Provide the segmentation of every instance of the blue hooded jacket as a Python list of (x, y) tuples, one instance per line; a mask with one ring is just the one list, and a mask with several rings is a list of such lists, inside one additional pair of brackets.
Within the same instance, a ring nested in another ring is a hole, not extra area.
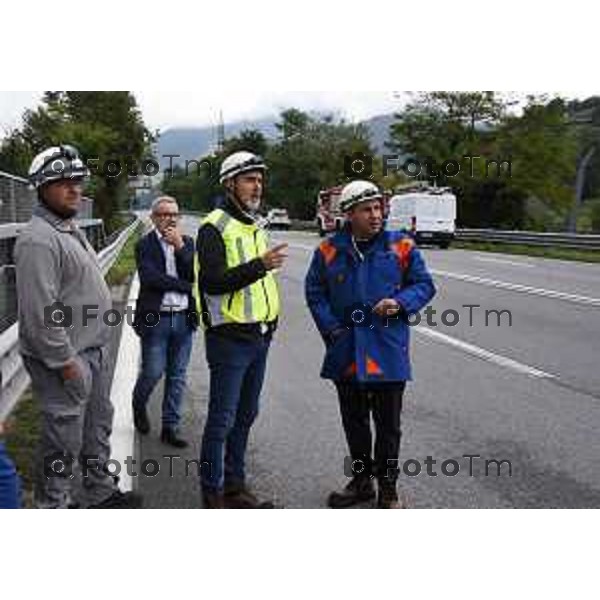
[[(323, 378), (338, 381), (349, 379), (364, 383), (408, 381), (412, 379), (409, 351), (410, 335), (407, 316), (423, 309), (436, 294), (435, 286), (422, 256), (411, 237), (404, 233), (382, 231), (363, 254), (358, 250), (349, 227), (323, 242), (315, 252), (305, 282), (306, 301), (327, 348), (321, 374)], [(397, 316), (380, 317), (371, 311), (382, 299), (395, 299), (402, 309)]]

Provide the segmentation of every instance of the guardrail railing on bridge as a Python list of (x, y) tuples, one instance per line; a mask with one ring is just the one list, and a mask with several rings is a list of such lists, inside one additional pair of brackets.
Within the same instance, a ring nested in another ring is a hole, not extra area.
[[(4, 419), (12, 410), (29, 385), (30, 381), (22, 362), (19, 352), (18, 337), (18, 323), (16, 323), (0, 335), (0, 420)], [(112, 244), (101, 251), (98, 256), (103, 273), (106, 274), (114, 263), (123, 247), (140, 222), (137, 217), (119, 236)]]
[[(35, 191), (31, 187), (28, 180), (11, 174), (0, 171), (0, 223), (23, 223), (30, 220), (33, 209), (37, 202), (37, 196)], [(79, 219), (92, 219), (93, 213), (93, 200), (86, 197), (83, 200), (79, 213)]]
[[(600, 250), (600, 235), (592, 234), (545, 233), (521, 231), (507, 231), (488, 229), (457, 229), (455, 238), (460, 241), (501, 243), (517, 245), (524, 245), (544, 247), (559, 247), (573, 249)], [(293, 220), (291, 229), (309, 231), (317, 231), (318, 227), (315, 222)]]
[(510, 231), (466, 229), (457, 230), (456, 236), (458, 240), (462, 241), (502, 243), (516, 245), (524, 245), (546, 247), (558, 247), (574, 249), (600, 250), (600, 235), (566, 234), (568, 233), (542, 233), (532, 232)]

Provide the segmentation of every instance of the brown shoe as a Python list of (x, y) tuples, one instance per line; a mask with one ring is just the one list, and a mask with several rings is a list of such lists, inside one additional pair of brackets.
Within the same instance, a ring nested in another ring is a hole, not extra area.
[(245, 486), (226, 486), (224, 497), (225, 507), (229, 509), (275, 509), (273, 502), (261, 501)]
[(396, 484), (383, 483), (379, 485), (378, 505), (378, 509), (406, 509), (407, 507), (406, 503), (400, 500), (397, 490)]
[(331, 493), (328, 499), (328, 506), (332, 509), (345, 509), (369, 502), (376, 498), (375, 488), (371, 479), (362, 477), (355, 477), (342, 491)]
[(203, 508), (208, 509), (225, 509), (224, 495), (221, 493), (217, 493), (203, 492), (202, 496), (203, 500)]

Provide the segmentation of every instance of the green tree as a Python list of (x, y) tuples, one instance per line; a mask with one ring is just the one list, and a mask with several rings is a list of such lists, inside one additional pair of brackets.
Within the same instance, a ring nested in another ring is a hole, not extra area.
[[(453, 186), (459, 197), (459, 221), (463, 226), (522, 228), (530, 222), (527, 206), (530, 199), (543, 204), (549, 213), (563, 213), (572, 202), (577, 148), (577, 138), (564, 100), (530, 96), (521, 114), (511, 114), (512, 98), (491, 92), (433, 92), (419, 95), (398, 118), (391, 131), (391, 146), (422, 162), (430, 156), (439, 168), (445, 160), (455, 160), (462, 164), (460, 173), (452, 178), (440, 172), (436, 183)], [(468, 156), (481, 158), (464, 159)]]
[(238, 136), (225, 140), (224, 147), (221, 156), (224, 157), (235, 152), (242, 151), (246, 151), (251, 152), (260, 156), (264, 156), (267, 152), (268, 148), (268, 143), (263, 133), (254, 129), (243, 130)]
[[(14, 133), (4, 142), (0, 151), (0, 162), (5, 161), (22, 171), (26, 158), (29, 162), (37, 152), (49, 146), (69, 143), (74, 145), (80, 150), (82, 157), (92, 167), (92, 187), (95, 191), (95, 215), (104, 220), (109, 231), (119, 224), (117, 212), (126, 206), (128, 174), (125, 164), (127, 160), (132, 167), (135, 161), (139, 170), (143, 159), (149, 156), (152, 136), (145, 126), (134, 97), (129, 91), (45, 92), (41, 105), (37, 109), (24, 111), (22, 128)], [(105, 169), (105, 164), (113, 162), (113, 170)]]
[(277, 127), (280, 133), (280, 139), (270, 147), (267, 157), (269, 168), (268, 187), (267, 191), (269, 204), (287, 208), (293, 218), (310, 219), (314, 218), (317, 194), (322, 189), (347, 182), (344, 170), (345, 158), (357, 152), (372, 154), (368, 132), (362, 125), (355, 125), (329, 115), (323, 116), (313, 116), (293, 108), (282, 112)]
[(544, 205), (549, 213), (568, 214), (573, 201), (577, 159), (579, 143), (577, 130), (573, 126), (565, 101), (560, 98), (548, 99), (531, 96), (521, 115), (509, 116), (504, 120), (497, 133), (496, 147), (502, 155), (511, 157), (512, 165), (512, 176), (508, 184), (511, 189), (519, 191), (528, 198), (533, 198)]
[[(314, 217), (317, 194), (321, 189), (345, 182), (344, 157), (357, 152), (371, 153), (367, 132), (363, 127), (347, 123), (330, 116), (312, 116), (296, 109), (289, 109), (282, 112), (277, 127), (281, 137), (270, 145), (260, 132), (253, 130), (244, 131), (239, 135), (226, 141), (221, 155), (205, 157), (213, 166), (213, 176), (218, 173), (223, 158), (232, 152), (244, 150), (265, 156), (268, 168), (265, 197), (267, 205), (287, 208), (293, 218), (310, 219)], [(215, 176), (210, 180), (206, 177), (198, 177), (192, 172), (186, 174), (185, 169), (179, 168), (166, 175), (162, 185), (163, 192), (175, 196), (184, 208), (203, 211), (212, 209), (214, 199), (224, 193)]]

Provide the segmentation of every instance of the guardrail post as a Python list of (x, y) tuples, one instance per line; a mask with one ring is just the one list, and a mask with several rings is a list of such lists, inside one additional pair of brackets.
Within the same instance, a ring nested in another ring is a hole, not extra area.
[(10, 218), (11, 222), (17, 222), (17, 208), (16, 201), (15, 182), (12, 178), (9, 181), (9, 202)]

